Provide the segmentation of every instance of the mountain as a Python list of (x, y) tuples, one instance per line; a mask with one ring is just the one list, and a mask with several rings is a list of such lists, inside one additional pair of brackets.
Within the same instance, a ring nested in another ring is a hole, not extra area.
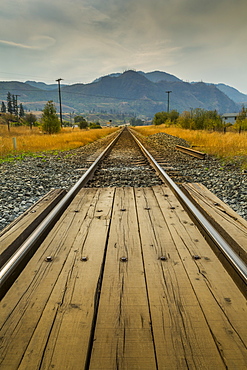
[[(25, 83), (31, 86), (38, 88), (42, 90), (53, 90), (58, 89), (58, 84), (47, 84), (42, 82), (30, 81), (26, 81)], [(66, 86), (65, 84), (60, 84), (61, 87)]]
[[(191, 108), (202, 108), (208, 110), (216, 110), (220, 113), (233, 112), (239, 112), (239, 106), (213, 84), (209, 85), (201, 82), (192, 84), (184, 82), (176, 77), (163, 72), (156, 71), (147, 73), (130, 70), (123, 73), (110, 75), (99, 78), (98, 80), (88, 84), (82, 84), (64, 85), (61, 89), (63, 112), (70, 112), (74, 111), (80, 113), (92, 111), (105, 112), (118, 112), (145, 116), (151, 118), (157, 112), (167, 110), (167, 95), (166, 91), (173, 91), (169, 96), (170, 100), (170, 110), (175, 109), (181, 112), (185, 110), (190, 111)], [(27, 83), (13, 82), (0, 82), (0, 100), (6, 101), (6, 97), (8, 90), (13, 94), (19, 94), (18, 102), (22, 102), (26, 109), (40, 109), (48, 100), (52, 100), (58, 104), (58, 94), (57, 85), (55, 89), (48, 89), (40, 83), (31, 85)]]
[[(183, 81), (181, 80), (175, 76), (167, 73), (166, 72), (158, 71), (148, 72), (146, 73), (141, 71), (137, 71), (137, 73), (145, 77), (150, 81), (154, 82), (167, 81), (173, 82), (174, 81)], [(113, 73), (96, 79), (92, 82), (99, 82), (102, 78), (107, 77), (118, 77), (122, 75), (122, 73)], [(132, 70), (128, 71), (126, 72), (136, 72)]]
[[(1, 93), (5, 90), (6, 90), (11, 92), (11, 94), (14, 94), (21, 91), (21, 92), (25, 92), (30, 91), (30, 85), (21, 82), (15, 81), (2, 81), (4, 82), (0, 82), (0, 93)], [(40, 89), (36, 87), (34, 87), (33, 86), (32, 91), (40, 91)]]
[[(76, 95), (81, 95), (80, 103), (78, 101), (78, 107), (82, 112), (86, 104), (90, 110), (95, 109), (95, 104), (97, 105), (97, 109), (108, 110), (114, 109), (125, 113), (130, 112), (147, 116), (152, 117), (156, 112), (167, 109), (167, 96), (166, 91), (173, 91), (170, 95), (170, 109), (175, 109), (181, 112), (185, 110), (190, 110), (190, 108), (203, 108), (209, 110), (217, 110), (221, 113), (239, 111), (239, 107), (223, 93), (213, 85), (209, 85), (202, 83), (189, 84), (178, 79), (173, 81), (162, 80), (158, 82), (152, 82), (144, 75), (134, 71), (127, 71), (117, 76), (104, 76), (97, 81), (90, 84), (78, 84), (64, 87), (62, 90), (63, 100), (66, 95), (66, 99), (68, 106)], [(69, 103), (67, 99), (70, 99)]]
[(247, 95), (240, 92), (236, 89), (230, 86), (221, 83), (215, 85), (218, 89), (224, 93), (232, 100), (236, 103), (247, 103)]
[(139, 74), (141, 74), (149, 80), (153, 82), (167, 81), (171, 82), (178, 81), (182, 82), (182, 80), (181, 80), (175, 76), (167, 73), (166, 72), (158, 71), (150, 72), (146, 73), (141, 71), (138, 71)]
[(9, 92), (13, 95), (18, 95), (18, 102), (26, 103), (29, 102), (38, 102), (43, 101), (45, 102), (49, 100), (53, 100), (53, 96), (55, 96), (54, 92), (50, 94), (50, 91), (44, 90), (41, 89), (34, 86), (31, 86), (28, 84), (20, 82), (13, 81), (11, 82), (0, 82), (0, 101), (6, 101), (6, 97), (8, 92)]

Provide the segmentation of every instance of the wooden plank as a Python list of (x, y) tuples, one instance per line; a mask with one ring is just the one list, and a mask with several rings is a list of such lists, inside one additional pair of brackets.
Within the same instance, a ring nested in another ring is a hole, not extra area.
[[(164, 218), (158, 202), (152, 189), (135, 189), (140, 232), (142, 243), (145, 271), (147, 282), (150, 310), (151, 314), (158, 368), (163, 369), (208, 369), (213, 368), (221, 369), (225, 368), (197, 299), (178, 252), (172, 236)], [(161, 256), (166, 257), (165, 262), (160, 259)], [(164, 199), (167, 207), (168, 204), (165, 197)], [(168, 218), (171, 210), (167, 211)]]
[[(50, 368), (65, 369), (157, 369), (247, 369), (246, 350), (247, 331), (246, 322), (246, 302), (195, 226), (169, 189), (165, 185), (151, 189), (82, 189), (12, 287), (2, 301), (0, 322), (2, 339), (0, 363), (3, 369), (46, 369)], [(52, 262), (45, 262), (45, 256), (52, 256)], [(193, 259), (193, 255), (201, 256), (200, 260)], [(120, 261), (121, 257), (127, 257), (127, 262)], [(160, 256), (165, 256), (167, 260), (161, 261)], [(86, 261), (82, 262), (81, 257), (87, 257)]]
[[(139, 234), (137, 221), (133, 188), (117, 188), (116, 193), (110, 232), (108, 243), (106, 259), (98, 313), (91, 358), (90, 369), (156, 369), (156, 364), (150, 319), (149, 309), (143, 265)], [(127, 257), (127, 262), (121, 262), (121, 257)]]
[(190, 148), (178, 145), (176, 145), (176, 149), (184, 153), (197, 158), (200, 159), (205, 159), (206, 155), (207, 154)]
[[(71, 228), (72, 223), (76, 228), (76, 225), (74, 221), (78, 208), (83, 207), (85, 214), (80, 213), (80, 216), (85, 217), (88, 211), (89, 206), (93, 196), (92, 193), (84, 191), (82, 199), (76, 197), (71, 204), (69, 209), (64, 213), (59, 221), (55, 226), (52, 233), (47, 238), (40, 248), (36, 251), (35, 255), (20, 276), (22, 280), (17, 279), (14, 284), (15, 288), (10, 290), (7, 294), (8, 298), (4, 299), (5, 309), (0, 317), (0, 324), (8, 318), (9, 313), (13, 307), (15, 307), (22, 298), (23, 294), (27, 294), (26, 290), (38, 274), (46, 274), (43, 270), (46, 265), (42, 264), (47, 256), (52, 256), (57, 258), (62, 244), (62, 240), (66, 238), (69, 229), (71, 234), (73, 230)], [(50, 264), (48, 264), (46, 269), (50, 269)], [(49, 247), (51, 243), (53, 247)], [(31, 294), (30, 290), (29, 294)]]
[(49, 192), (31, 207), (4, 229), (0, 233), (0, 246), (1, 262), (1, 266), (5, 264), (10, 257), (20, 246), (33, 231), (37, 226), (47, 215), (50, 211), (60, 200), (67, 192), (63, 189), (54, 189)]
[[(38, 368), (45, 369), (53, 367), (60, 369), (65, 368), (80, 369), (86, 361), (89, 341), (94, 311), (94, 298), (97, 291), (98, 280), (101, 273), (101, 269), (111, 213), (114, 189), (82, 189), (72, 203), (54, 230), (43, 243), (11, 289), (2, 300), (2, 317), (3, 327), (2, 331), (3, 343), (2, 364), (3, 368), (33, 369)], [(47, 255), (52, 256), (53, 261), (49, 263), (44, 261)], [(81, 256), (87, 256), (88, 261), (81, 261)]]
[[(225, 366), (230, 369), (245, 369), (247, 366), (247, 352), (246, 348), (247, 338), (247, 318), (246, 300), (204, 239), (170, 190), (164, 187), (155, 187), (155, 195), (159, 203), (164, 218), (167, 224), (184, 268), (191, 283), (192, 288), (195, 293), (203, 315), (206, 320), (211, 334), (220, 355)], [(197, 260), (192, 257), (196, 255), (201, 257)]]
[(224, 237), (229, 243), (238, 255), (247, 263), (247, 221), (241, 217), (215, 195), (211, 192), (203, 185), (199, 183), (184, 183), (182, 186), (185, 192), (189, 197), (199, 208), (204, 215), (213, 225)]

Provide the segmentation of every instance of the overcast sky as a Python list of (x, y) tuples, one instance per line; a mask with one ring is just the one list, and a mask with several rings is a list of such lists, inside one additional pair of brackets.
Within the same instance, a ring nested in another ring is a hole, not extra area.
[(52, 83), (59, 78), (63, 78), (65, 83), (69, 84), (81, 82), (88, 83), (100, 76), (129, 69), (141, 70), (145, 72), (160, 70), (173, 74), (185, 81), (199, 81), (228, 84), (247, 94), (247, 0), (1, 0), (0, 7), (0, 81), (15, 80), (21, 81), (32, 80)]

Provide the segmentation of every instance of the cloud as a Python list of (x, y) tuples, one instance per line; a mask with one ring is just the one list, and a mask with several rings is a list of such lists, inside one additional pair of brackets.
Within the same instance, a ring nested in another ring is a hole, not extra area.
[(0, 40), (0, 44), (14, 48), (37, 50), (43, 50), (55, 44), (55, 39), (52, 39), (54, 38), (48, 36), (44, 36), (36, 35), (37, 36), (33, 36), (30, 41), (30, 45), (26, 44), (19, 43), (11, 41), (4, 40)]
[(1, 0), (0, 29), (0, 48), (4, 48), (4, 56), (1, 61), (6, 71), (11, 67), (7, 60), (16, 56), (20, 62), (18, 68), (28, 69), (28, 65), (34, 76), (39, 70), (41, 75), (58, 73), (68, 80), (75, 82), (80, 78), (88, 82), (101, 75), (121, 70), (125, 67), (148, 70), (159, 69), (177, 75), (181, 78), (193, 80), (198, 79), (208, 80), (220, 78), (222, 82), (230, 83), (234, 86), (247, 86), (246, 68), (247, 51), (244, 46), (247, 42), (246, 7), (246, 0), (151, 0), (5, 0)]
[(41, 35), (36, 35), (32, 37), (31, 37), (30, 41), (33, 45), (33, 49), (34, 48), (37, 50), (43, 50), (52, 47), (56, 42), (56, 41), (53, 37)]
[(22, 48), (27, 49), (32, 49), (32, 47), (27, 45), (22, 44), (10, 41), (0, 40), (0, 44), (5, 45), (12, 47)]

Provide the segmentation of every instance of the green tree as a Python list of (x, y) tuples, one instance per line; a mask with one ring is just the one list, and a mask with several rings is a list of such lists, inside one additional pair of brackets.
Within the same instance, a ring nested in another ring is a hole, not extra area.
[(23, 107), (22, 103), (20, 103), (19, 110), (19, 117), (22, 118), (25, 116), (24, 108)]
[(247, 117), (247, 107), (246, 109), (244, 105), (239, 113), (238, 118), (237, 116), (237, 120), (240, 120), (241, 121), (246, 119)]
[(130, 119), (130, 122), (131, 126), (143, 126), (144, 123), (145, 122), (140, 119), (133, 117)]
[(216, 130), (223, 129), (224, 126), (222, 120), (221, 116), (218, 114), (216, 110), (212, 111), (208, 111), (200, 108), (196, 108), (191, 111), (192, 112), (185, 111), (180, 115), (176, 122), (180, 127), (188, 129), (203, 130), (203, 129), (208, 130)]
[(2, 100), (1, 109), (1, 113), (6, 113), (7, 109), (5, 104)]
[(18, 109), (17, 100), (17, 96), (13, 95), (12, 96), (12, 105), (13, 113), (17, 118), (18, 116)]
[(205, 110), (201, 108), (195, 108), (197, 109), (193, 109), (193, 114), (194, 128), (199, 130), (203, 130), (205, 127), (204, 128), (205, 114)]
[(13, 109), (12, 96), (10, 92), (9, 91), (7, 94), (7, 110), (11, 115), (14, 111)]
[(175, 110), (171, 110), (168, 114), (168, 116), (172, 124), (176, 123), (177, 120), (179, 116), (179, 112)]
[(101, 129), (102, 128), (99, 122), (95, 122), (97, 123), (94, 122), (92, 124), (91, 122), (89, 126), (91, 130), (92, 129)]
[(220, 130), (223, 128), (223, 124), (222, 117), (218, 114), (216, 110), (212, 111), (211, 110), (209, 111), (205, 111), (204, 114), (204, 124), (203, 122), (204, 129), (209, 130)]
[(32, 128), (32, 126), (35, 125), (36, 121), (37, 123), (37, 117), (32, 113), (28, 113), (26, 114), (25, 115), (25, 120), (28, 124), (30, 128), (31, 130)]
[(82, 116), (78, 116), (80, 115), (74, 117), (74, 121), (77, 125), (78, 123), (79, 128), (82, 129), (86, 129), (88, 127), (88, 123), (84, 117)]
[(166, 112), (162, 111), (163, 112), (157, 112), (154, 117), (152, 123), (154, 125), (159, 125), (163, 124), (168, 120), (169, 116), (170, 115)]
[(239, 134), (242, 130), (246, 131), (247, 129), (247, 108), (246, 108), (243, 106), (241, 111), (240, 111), (235, 124), (234, 123), (235, 130), (236, 128), (239, 132)]
[(56, 113), (56, 108), (52, 100), (47, 102), (43, 110), (43, 112), (41, 120), (41, 126), (43, 131), (49, 134), (59, 133), (57, 132), (59, 132), (61, 128), (59, 119)]
[(10, 131), (10, 126), (11, 122), (14, 122), (15, 120), (15, 118), (13, 114), (9, 113), (6, 113), (2, 115), (2, 117), (3, 121), (7, 124), (8, 128), (8, 131)]
[(191, 117), (191, 112), (187, 111), (184, 111), (178, 118), (176, 122), (179, 127), (186, 129), (193, 129), (193, 125), (194, 123)]

